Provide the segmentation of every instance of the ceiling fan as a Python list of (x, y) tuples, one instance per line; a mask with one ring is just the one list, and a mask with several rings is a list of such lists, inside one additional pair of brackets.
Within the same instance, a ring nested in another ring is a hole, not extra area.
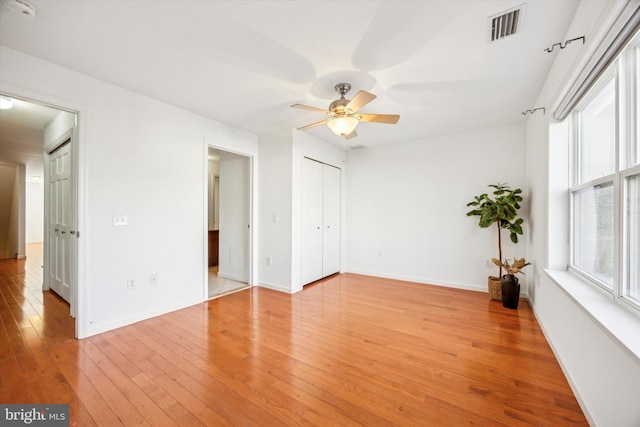
[(352, 100), (345, 99), (345, 95), (350, 91), (351, 87), (350, 83), (340, 83), (335, 86), (336, 92), (340, 93), (340, 99), (333, 101), (330, 105), (328, 110), (299, 104), (295, 104), (290, 107), (309, 110), (332, 116), (321, 121), (317, 122), (298, 128), (298, 130), (304, 130), (325, 124), (337, 135), (341, 136), (345, 139), (350, 139), (357, 136), (355, 129), (360, 121), (390, 124), (396, 124), (400, 117), (399, 115), (358, 113), (359, 110), (376, 98), (376, 95), (361, 89)]

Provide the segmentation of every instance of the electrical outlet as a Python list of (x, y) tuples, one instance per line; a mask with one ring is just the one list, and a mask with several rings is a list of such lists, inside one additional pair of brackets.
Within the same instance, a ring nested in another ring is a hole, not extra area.
[(136, 283), (135, 279), (131, 278), (127, 278), (127, 290), (134, 290), (136, 287)]
[(158, 283), (158, 275), (155, 273), (151, 273), (149, 277), (149, 281), (150, 285), (157, 285)]
[(128, 225), (128, 219), (126, 214), (113, 214), (112, 217), (112, 222), (113, 226), (124, 226)]
[(271, 266), (272, 264), (272, 257), (268, 256), (266, 258), (266, 264), (267, 266)]
[(485, 267), (488, 269), (490, 269), (494, 267), (494, 265), (492, 261), (493, 260), (486, 260)]

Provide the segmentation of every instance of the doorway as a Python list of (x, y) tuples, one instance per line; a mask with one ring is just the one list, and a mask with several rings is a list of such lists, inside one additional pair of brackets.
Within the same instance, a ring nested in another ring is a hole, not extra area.
[(208, 267), (206, 297), (209, 299), (250, 287), (251, 267), (251, 157), (208, 146), (207, 160), (207, 253)]
[[(74, 318), (77, 311), (77, 268), (76, 255), (77, 251), (76, 168), (75, 156), (76, 148), (75, 130), (77, 114), (61, 108), (3, 93), (3, 97), (12, 100), (12, 107), (0, 113), (0, 136), (3, 149), (0, 158), (19, 165), (24, 169), (21, 180), (19, 199), (22, 200), (21, 216), (16, 225), (21, 247), (27, 247), (27, 267), (33, 269), (33, 261), (37, 260), (37, 282), (43, 291), (52, 291), (61, 297), (60, 301), (64, 300), (70, 315)], [(51, 185), (52, 175), (55, 183)], [(53, 301), (47, 298), (43, 301)]]

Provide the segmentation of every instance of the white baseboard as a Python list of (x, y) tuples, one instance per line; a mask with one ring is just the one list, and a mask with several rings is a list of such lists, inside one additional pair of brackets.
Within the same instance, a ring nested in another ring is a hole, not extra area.
[(266, 282), (260, 282), (258, 286), (266, 288), (273, 290), (290, 294), (294, 293), (290, 288), (277, 284), (270, 283)]
[(347, 271), (349, 273), (359, 274), (396, 280), (399, 280), (423, 284), (469, 290), (483, 292), (488, 292), (486, 284), (482, 285), (453, 282), (444, 281), (439, 279), (431, 279), (420, 277), (402, 275), (388, 274), (372, 271), (355, 269)]
[(181, 303), (176, 304), (160, 309), (153, 310), (143, 313), (139, 313), (114, 322), (95, 325), (91, 325), (85, 328), (86, 333), (82, 336), (78, 336), (79, 339), (85, 338), (112, 330), (142, 321), (146, 320), (191, 306), (203, 303), (202, 299), (195, 299), (193, 300), (184, 301)]
[[(396, 280), (399, 280), (422, 284), (474, 291), (488, 293), (485, 277), (484, 282), (482, 285), (446, 281), (439, 279), (433, 279), (411, 276), (388, 274), (365, 270), (353, 269), (345, 272), (347, 273), (360, 274), (370, 276)], [(528, 299), (528, 295), (525, 291), (521, 291), (521, 297), (527, 299)]]
[(237, 281), (245, 283), (249, 282), (248, 281), (247, 279), (241, 276), (237, 275), (229, 274), (218, 271), (218, 277)]

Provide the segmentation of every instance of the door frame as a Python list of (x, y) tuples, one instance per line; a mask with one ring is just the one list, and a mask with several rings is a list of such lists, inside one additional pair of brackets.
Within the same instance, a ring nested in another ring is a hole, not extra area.
[(257, 259), (257, 244), (257, 222), (255, 205), (256, 193), (255, 177), (257, 176), (256, 165), (254, 154), (231, 149), (226, 147), (209, 143), (205, 140), (203, 146), (203, 202), (203, 221), (202, 230), (203, 254), (202, 258), (203, 266), (203, 301), (209, 300), (208, 291), (208, 182), (208, 156), (209, 148), (245, 157), (249, 160), (249, 174), (248, 178), (249, 192), (249, 217), (248, 250), (249, 255), (248, 264), (248, 285), (251, 287), (257, 285), (257, 267), (255, 263)]
[[(28, 102), (45, 106), (69, 113), (75, 114), (75, 129), (72, 142), (71, 153), (73, 159), (72, 172), (74, 176), (73, 195), (76, 204), (73, 215), (76, 219), (76, 231), (81, 238), (76, 238), (75, 253), (72, 264), (72, 274), (75, 278), (73, 286), (75, 295), (73, 307), (75, 318), (75, 338), (82, 338), (86, 336), (84, 324), (85, 313), (84, 304), (86, 291), (83, 286), (85, 273), (85, 252), (86, 232), (85, 225), (86, 209), (85, 205), (86, 197), (86, 170), (84, 157), (86, 153), (81, 146), (84, 139), (84, 129), (83, 122), (86, 109), (82, 105), (70, 103), (68, 100), (5, 83), (0, 83), (0, 91), (3, 95)], [(47, 246), (48, 216), (44, 221), (43, 234), (43, 250)], [(44, 192), (46, 198), (49, 191), (45, 184)], [(45, 148), (43, 143), (43, 164)], [(43, 251), (43, 263), (46, 259)], [(45, 204), (44, 210), (46, 215), (47, 208)], [(44, 271), (43, 273), (43, 290), (44, 288)]]

